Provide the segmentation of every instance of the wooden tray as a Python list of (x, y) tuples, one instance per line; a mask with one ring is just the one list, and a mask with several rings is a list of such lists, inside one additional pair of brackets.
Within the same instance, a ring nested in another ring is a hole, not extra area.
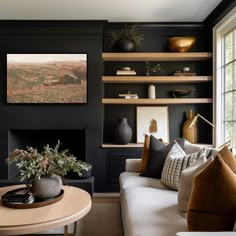
[(35, 198), (35, 201), (32, 203), (18, 203), (14, 202), (4, 201), (4, 199), (2, 199), (2, 204), (5, 206), (12, 208), (20, 209), (35, 208), (41, 207), (56, 203), (62, 199), (64, 194), (64, 190), (62, 189), (60, 193), (57, 197), (46, 199), (39, 198)]

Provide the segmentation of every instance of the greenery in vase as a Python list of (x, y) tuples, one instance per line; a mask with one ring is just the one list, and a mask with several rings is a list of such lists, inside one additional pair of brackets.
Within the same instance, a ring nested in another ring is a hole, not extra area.
[(155, 72), (160, 71), (161, 67), (160, 64), (159, 64), (152, 66), (147, 60), (146, 63), (146, 75), (150, 75), (150, 72)]
[(140, 33), (138, 29), (137, 28), (137, 24), (133, 24), (135, 25), (125, 25), (124, 29), (119, 30), (121, 31), (116, 32), (112, 32), (112, 45), (118, 44), (117, 43), (121, 40), (128, 40), (132, 41), (135, 45), (137, 47), (141, 47), (143, 44), (144, 39), (144, 35)]
[(18, 167), (20, 177), (20, 181), (29, 180), (35, 181), (36, 180), (40, 180), (41, 176), (48, 175), (54, 175), (65, 176), (69, 171), (73, 171), (77, 173), (81, 176), (81, 170), (86, 170), (87, 171), (90, 164), (79, 160), (77, 160), (75, 156), (71, 155), (67, 149), (66, 150), (58, 151), (61, 144), (59, 140), (57, 144), (54, 148), (49, 147), (49, 145), (44, 146), (42, 151), (40, 152), (35, 148), (31, 147), (27, 147), (26, 150), (15, 149), (5, 161), (9, 164), (16, 163), (17, 169)]

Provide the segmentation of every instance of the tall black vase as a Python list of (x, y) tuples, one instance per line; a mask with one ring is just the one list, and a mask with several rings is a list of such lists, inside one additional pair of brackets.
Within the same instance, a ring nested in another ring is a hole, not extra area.
[(132, 135), (132, 131), (127, 121), (127, 118), (120, 118), (118, 123), (115, 129), (114, 138), (116, 143), (121, 144), (127, 144), (131, 141)]

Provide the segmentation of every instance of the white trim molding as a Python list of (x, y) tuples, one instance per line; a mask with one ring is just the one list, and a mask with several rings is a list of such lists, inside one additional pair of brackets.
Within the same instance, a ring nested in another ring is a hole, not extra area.
[(223, 69), (222, 65), (224, 64), (224, 56), (223, 37), (226, 33), (230, 31), (236, 27), (236, 6), (219, 22), (216, 25), (213, 29), (213, 86), (213, 99), (214, 97), (213, 104), (213, 123), (217, 126), (213, 134), (213, 144), (217, 147), (223, 144), (228, 140), (224, 140), (223, 135), (224, 130), (223, 129), (223, 123), (224, 105), (222, 101), (223, 87), (224, 86), (223, 81)]

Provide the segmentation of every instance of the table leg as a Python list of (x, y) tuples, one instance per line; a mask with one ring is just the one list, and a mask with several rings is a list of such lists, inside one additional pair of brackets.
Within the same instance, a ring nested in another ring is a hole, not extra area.
[(77, 232), (77, 222), (78, 221), (74, 222), (74, 225), (73, 236), (76, 236)]
[[(77, 222), (78, 221), (74, 222), (73, 233), (69, 235), (71, 236), (76, 236), (77, 232)], [(68, 233), (68, 225), (65, 225), (64, 228), (64, 236), (68, 236), (69, 234)]]
[(65, 225), (64, 228), (64, 236), (68, 236), (68, 225)]

